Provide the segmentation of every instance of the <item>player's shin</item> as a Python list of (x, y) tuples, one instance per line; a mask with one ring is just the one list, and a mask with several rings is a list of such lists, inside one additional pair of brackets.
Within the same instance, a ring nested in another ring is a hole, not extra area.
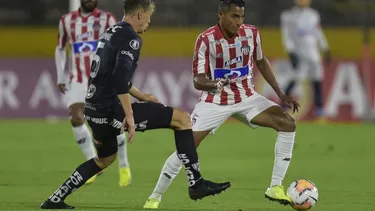
[(191, 129), (187, 129), (189, 130), (176, 130), (175, 133), (175, 138), (177, 153), (178, 158), (180, 159), (185, 168), (186, 174), (188, 178), (189, 187), (193, 188), (195, 187), (202, 182), (201, 177), (200, 171), (197, 151), (196, 151), (194, 139), (193, 134)]
[(119, 168), (129, 168), (128, 155), (127, 157), (126, 137), (125, 133), (123, 133), (117, 136), (118, 150), (118, 155), (119, 161), (118, 159), (119, 164)]
[(314, 102), (316, 109), (316, 116), (319, 117), (324, 115), (323, 108), (323, 103), (322, 88), (321, 81), (313, 81), (314, 95)]
[(295, 134), (295, 132), (278, 132), (278, 135), (277, 140), (275, 146), (275, 158), (272, 177), (271, 186), (271, 187), (279, 185), (281, 185), (284, 178), (288, 169), (292, 156), (292, 152), (294, 144)]
[(93, 176), (95, 175), (102, 170), (96, 163), (94, 159), (94, 158), (83, 163), (79, 166), (77, 168), (67, 180), (49, 197), (49, 201), (53, 203), (59, 203), (64, 201), (66, 197), (79, 188), (89, 179)]
[(74, 136), (81, 150), (85, 156), (87, 160), (96, 157), (96, 153), (94, 145), (92, 140), (90, 131), (86, 125), (87, 124), (83, 124), (83, 125), (76, 127), (74, 127), (72, 128)]
[(164, 165), (162, 169), (157, 183), (155, 188), (153, 192), (150, 196), (149, 198), (152, 199), (156, 199), (157, 201), (161, 201), (162, 196), (170, 185), (174, 179), (178, 174), (182, 168), (182, 164), (179, 158), (178, 157), (176, 152), (169, 156)]

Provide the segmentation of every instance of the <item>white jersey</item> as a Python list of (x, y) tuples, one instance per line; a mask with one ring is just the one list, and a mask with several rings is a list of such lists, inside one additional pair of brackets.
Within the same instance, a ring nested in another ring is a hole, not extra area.
[(193, 62), (193, 75), (204, 73), (212, 80), (216, 80), (224, 78), (230, 79), (230, 84), (224, 87), (222, 91), (218, 92), (211, 92), (203, 91), (200, 100), (205, 102), (218, 104), (222, 105), (235, 104), (239, 103), (256, 93), (253, 81), (253, 71), (254, 61), (263, 59), (263, 54), (260, 34), (256, 26), (243, 24), (240, 28), (236, 36), (230, 39), (225, 39), (218, 25), (212, 27), (207, 30), (198, 36), (195, 47)]
[(95, 9), (92, 13), (87, 16), (82, 16), (80, 10), (80, 9), (61, 16), (59, 27), (58, 40), (56, 50), (56, 64), (58, 76), (58, 83), (62, 83), (64, 80), (65, 56), (65, 52), (66, 46), (70, 45), (71, 49), (70, 54), (69, 81), (73, 80), (78, 83), (86, 82), (89, 75), (91, 62), (96, 51), (99, 35), (112, 25), (116, 25), (116, 20), (112, 14), (98, 9)]
[(287, 52), (293, 52), (305, 57), (309, 57), (312, 59), (319, 59), (320, 55), (320, 49), (324, 50), (328, 50), (328, 45), (325, 37), (320, 26), (320, 17), (319, 13), (315, 10), (310, 8), (302, 8), (294, 7), (281, 13), (281, 28), (284, 48), (285, 48)]

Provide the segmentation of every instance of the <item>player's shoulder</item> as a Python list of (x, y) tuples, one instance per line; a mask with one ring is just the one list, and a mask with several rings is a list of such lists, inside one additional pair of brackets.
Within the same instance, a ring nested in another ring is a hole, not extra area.
[(77, 16), (77, 11), (73, 11), (66, 13), (61, 16), (60, 19), (61, 20), (66, 21), (64, 20), (71, 19), (75, 16)]
[(114, 17), (114, 15), (110, 12), (104, 10), (98, 9), (98, 11), (97, 9), (98, 13), (111, 17)]
[(258, 27), (254, 25), (248, 24), (242, 24), (241, 27), (241, 29), (245, 29), (258, 30)]
[(208, 37), (216, 33), (217, 33), (218, 28), (216, 25), (208, 28), (204, 31), (198, 35), (198, 39), (203, 40), (208, 40)]
[(281, 13), (280, 17), (283, 19), (287, 19), (293, 14), (294, 8), (290, 8), (283, 10)]
[(315, 9), (311, 8), (307, 8), (307, 11), (311, 14), (315, 16), (320, 16), (318, 11)]
[(244, 32), (246, 35), (246, 30), (251, 30), (253, 34), (257, 34), (259, 31), (258, 27), (254, 25), (246, 24), (242, 24), (240, 28), (240, 31)]
[(142, 39), (141, 38), (133, 29), (129, 24), (124, 22), (121, 22), (108, 29), (109, 31), (110, 29), (113, 34), (111, 39), (113, 44), (119, 45), (131, 43), (134, 43), (134, 45), (139, 45), (139, 47), (142, 43)]

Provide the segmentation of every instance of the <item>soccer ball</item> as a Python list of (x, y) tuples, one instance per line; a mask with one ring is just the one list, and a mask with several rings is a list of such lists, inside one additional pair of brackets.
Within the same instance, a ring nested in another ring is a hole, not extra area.
[(304, 211), (308, 210), (316, 204), (318, 199), (318, 190), (314, 183), (308, 180), (302, 179), (294, 181), (288, 188), (287, 193), (287, 194), (292, 200), (293, 203), (291, 205), (294, 209), (300, 211)]

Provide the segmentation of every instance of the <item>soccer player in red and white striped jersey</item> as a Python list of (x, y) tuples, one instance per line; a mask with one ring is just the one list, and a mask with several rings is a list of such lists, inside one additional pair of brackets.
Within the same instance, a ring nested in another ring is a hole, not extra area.
[[(59, 21), (58, 40), (55, 53), (55, 58), (57, 73), (57, 82), (59, 90), (64, 94), (66, 93), (67, 104), (71, 117), (71, 122), (74, 136), (83, 153), (88, 160), (96, 156), (96, 151), (94, 147), (90, 131), (85, 123), (84, 113), (84, 104), (87, 91), (87, 87), (91, 63), (95, 54), (99, 37), (105, 30), (111, 26), (116, 24), (116, 18), (110, 13), (97, 9), (98, 0), (80, 0), (81, 5), (79, 9), (63, 15)], [(131, 175), (126, 150), (126, 141), (125, 132), (117, 137), (118, 138), (119, 150), (120, 186), (127, 186), (131, 181)], [(66, 50), (69, 45), (70, 49), (69, 57), (66, 59)], [(96, 179), (94, 177), (87, 181), (87, 184), (91, 183)], [(68, 77), (64, 74), (67, 68), (69, 71)], [(69, 64), (68, 68), (65, 64)]]
[[(270, 64), (264, 55), (262, 48), (262, 40), (258, 28), (252, 25), (243, 24), (245, 11), (244, 10), (245, 4), (243, 0), (221, 0), (219, 8), (219, 23), (199, 35), (196, 42), (193, 59), (194, 88), (202, 91), (202, 95), (191, 116), (196, 143), (197, 147), (205, 137), (219, 128), (228, 118), (232, 116), (253, 127), (257, 125), (272, 128), (278, 132), (275, 153), (275, 160), (271, 183), (265, 194), (268, 199), (284, 204), (288, 204), (292, 201), (285, 193), (282, 183), (291, 159), (295, 135), (295, 120), (285, 112), (276, 104), (257, 93), (253, 81), (253, 72), (255, 65), (266, 80), (271, 86), (281, 99), (281, 103), (294, 110), (298, 110), (299, 104), (291, 97), (285, 95), (279, 87)], [(182, 167), (175, 152), (168, 159), (163, 167), (156, 187), (144, 206), (146, 208), (158, 208), (163, 194)]]

